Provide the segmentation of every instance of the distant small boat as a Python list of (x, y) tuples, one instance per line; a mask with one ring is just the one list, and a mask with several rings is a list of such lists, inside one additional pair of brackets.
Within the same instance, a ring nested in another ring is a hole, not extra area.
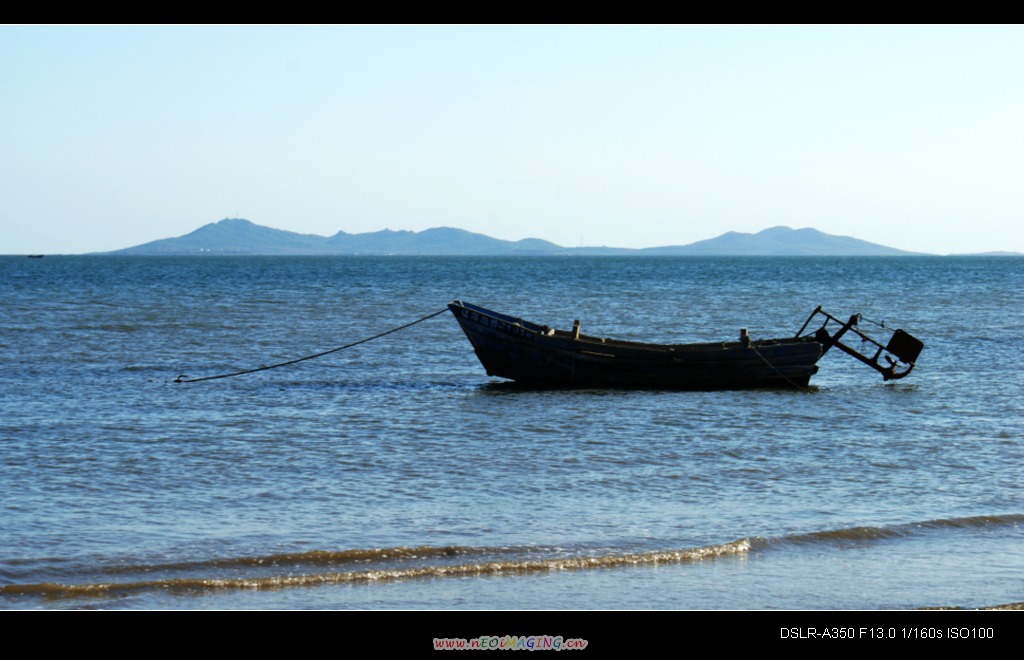
[[(859, 314), (844, 322), (817, 307), (794, 338), (752, 340), (742, 328), (738, 341), (690, 344), (650, 344), (594, 337), (582, 334), (577, 320), (571, 330), (558, 330), (457, 300), (448, 305), (468, 338), (487, 374), (531, 385), (562, 387), (654, 388), (707, 390), (767, 387), (806, 387), (818, 369), (817, 362), (833, 345), (879, 371), (885, 380), (902, 378), (909, 374), (924, 344), (901, 330), (896, 330), (884, 346), (857, 328)], [(878, 348), (872, 358), (840, 341), (850, 331)], [(803, 332), (819, 314), (825, 320), (811, 335)], [(832, 333), (830, 323), (840, 326)]]
[(28, 258), (42, 258), (45, 256), (42, 254), (31, 254), (26, 256), (28, 256)]

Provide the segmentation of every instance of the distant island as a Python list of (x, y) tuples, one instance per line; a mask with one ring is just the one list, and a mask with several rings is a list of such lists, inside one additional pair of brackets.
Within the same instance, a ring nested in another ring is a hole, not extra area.
[(888, 247), (851, 237), (830, 235), (811, 228), (774, 227), (755, 233), (728, 232), (717, 237), (685, 245), (637, 249), (606, 247), (563, 247), (541, 239), (530, 238), (517, 241), (506, 241), (456, 228), (442, 227), (415, 232), (386, 230), (352, 235), (342, 230), (330, 237), (298, 233), (261, 226), (242, 218), (226, 218), (179, 237), (162, 239), (104, 254), (136, 255), (334, 255), (481, 256), (608, 255), (711, 256), (905, 256), (922, 254)]

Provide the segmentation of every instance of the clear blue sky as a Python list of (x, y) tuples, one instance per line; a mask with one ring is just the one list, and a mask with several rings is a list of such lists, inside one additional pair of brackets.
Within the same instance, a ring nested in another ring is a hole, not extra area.
[(937, 253), (1024, 249), (1024, 30), (1015, 26), (772, 27), (238, 26), (7, 26), (0, 26), (0, 254), (101, 252), (186, 233), (225, 217), (243, 217), (271, 227), (321, 235), (452, 226), (511, 240), (536, 236), (563, 245), (639, 247), (685, 244), (731, 231), (753, 232), (776, 225), (813, 228), (909, 250)]

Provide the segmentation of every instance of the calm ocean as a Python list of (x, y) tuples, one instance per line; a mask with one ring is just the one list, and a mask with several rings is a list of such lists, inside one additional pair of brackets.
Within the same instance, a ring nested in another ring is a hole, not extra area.
[[(49, 256), (0, 258), (0, 357), (0, 607), (7, 609), (720, 610), (896, 610), (939, 607), (981, 608), (1024, 601), (1024, 258), (557, 258), (164, 258)], [(755, 338), (793, 335), (817, 304), (841, 318), (854, 313), (911, 332), (926, 346), (910, 377), (893, 383), (838, 351), (824, 356), (810, 389), (704, 392), (514, 389), (487, 377), (450, 313), (368, 343), (281, 369), (190, 384), (174, 382), (278, 363), (358, 341), (441, 310), (455, 298), (563, 329), (579, 318), (587, 334), (643, 341), (732, 341), (743, 327)]]

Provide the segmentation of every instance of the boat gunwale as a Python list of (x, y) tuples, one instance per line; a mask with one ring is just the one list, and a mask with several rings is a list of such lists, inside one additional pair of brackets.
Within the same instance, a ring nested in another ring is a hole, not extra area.
[[(508, 323), (524, 331), (535, 334), (538, 338), (566, 340), (599, 347), (620, 348), (668, 353), (698, 351), (731, 350), (753, 347), (766, 348), (804, 344), (819, 344), (814, 338), (810, 336), (751, 339), (748, 344), (738, 341), (700, 342), (694, 343), (660, 343), (618, 339), (581, 334), (577, 336), (573, 331), (554, 328), (501, 313), (456, 299), (448, 307), (454, 306), (492, 318), (498, 321)], [(460, 323), (465, 322), (473, 323), (483, 329), (500, 330), (466, 316), (456, 315)]]

